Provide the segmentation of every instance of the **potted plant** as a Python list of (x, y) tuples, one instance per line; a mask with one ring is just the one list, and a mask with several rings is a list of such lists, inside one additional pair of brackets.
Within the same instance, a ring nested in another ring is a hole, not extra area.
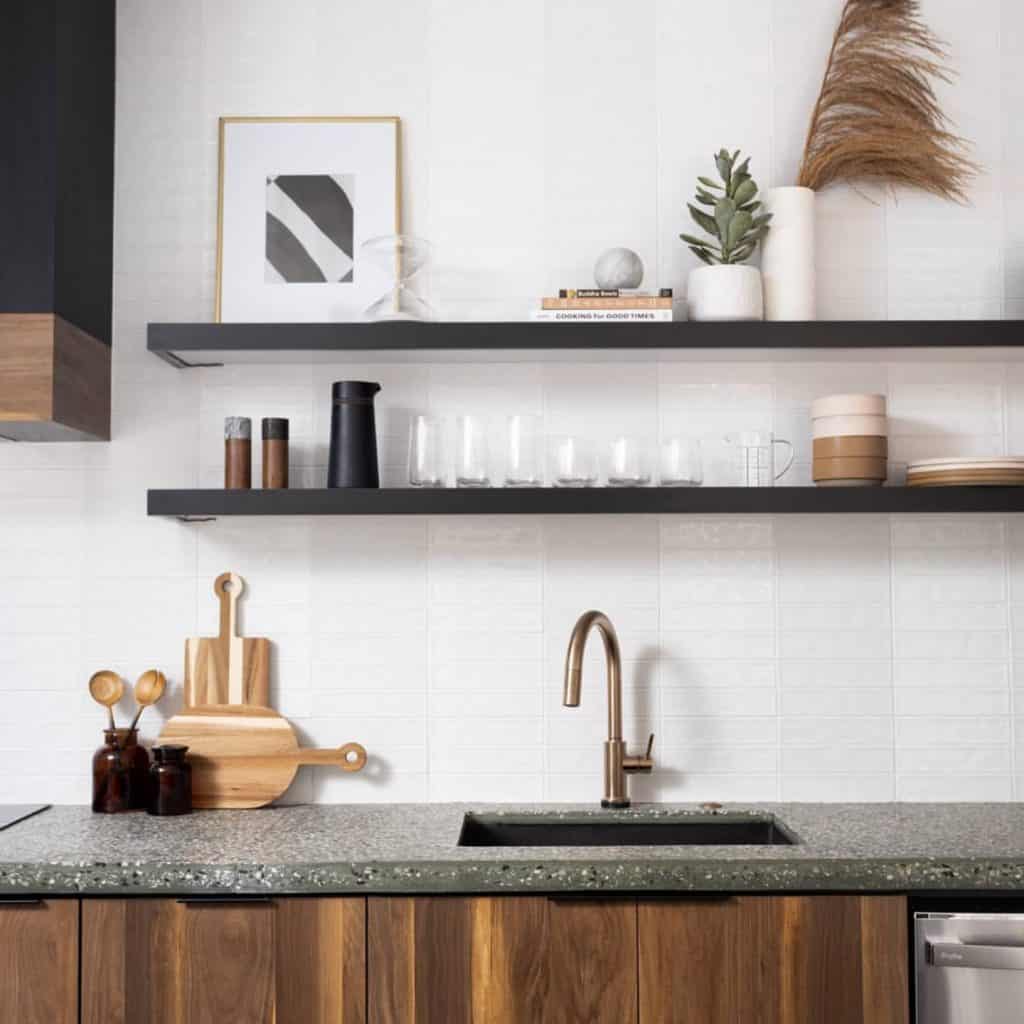
[(693, 320), (763, 320), (763, 296), (760, 270), (746, 264), (769, 229), (770, 214), (763, 211), (758, 196), (758, 187), (749, 172), (749, 157), (738, 164), (739, 150), (731, 154), (723, 148), (714, 158), (720, 182), (704, 176), (698, 177), (695, 201), (687, 206), (696, 224), (710, 236), (711, 240), (683, 233), (680, 237), (705, 266), (693, 269), (688, 277), (687, 298), (689, 318)]

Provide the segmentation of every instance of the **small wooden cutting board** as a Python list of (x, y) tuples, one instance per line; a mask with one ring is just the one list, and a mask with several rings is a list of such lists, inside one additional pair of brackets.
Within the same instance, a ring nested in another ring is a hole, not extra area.
[(238, 635), (238, 601), (245, 588), (244, 580), (235, 573), (225, 572), (216, 578), (213, 589), (220, 605), (220, 631), (217, 637), (195, 637), (186, 639), (184, 685), (184, 698), (187, 706), (235, 704), (269, 706), (270, 642), (267, 638), (246, 638)]
[(307, 764), (335, 766), (346, 772), (360, 771), (368, 759), (365, 750), (359, 743), (348, 743), (335, 750), (301, 748), (289, 722), (274, 710), (262, 707), (223, 705), (214, 707), (187, 708), (166, 723), (159, 737), (159, 743), (186, 744), (193, 773), (193, 806), (197, 808), (252, 808), (264, 806), (283, 795), (293, 780), (300, 765)]

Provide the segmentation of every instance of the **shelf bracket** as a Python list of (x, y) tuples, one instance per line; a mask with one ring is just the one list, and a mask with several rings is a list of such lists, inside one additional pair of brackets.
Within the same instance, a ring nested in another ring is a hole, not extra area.
[(159, 357), (176, 369), (192, 369), (222, 367), (224, 366), (224, 362), (190, 362), (182, 358), (171, 350), (159, 349), (153, 351)]

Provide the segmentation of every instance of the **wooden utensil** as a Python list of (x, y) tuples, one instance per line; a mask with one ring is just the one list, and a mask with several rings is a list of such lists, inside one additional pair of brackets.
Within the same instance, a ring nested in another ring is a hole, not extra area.
[(252, 706), (221, 705), (210, 707), (192, 707), (171, 718), (161, 732), (159, 742), (186, 744), (189, 748), (188, 758), (193, 767), (193, 805), (197, 808), (253, 808), (267, 805), (285, 793), (301, 764), (332, 765), (348, 772), (360, 771), (366, 763), (366, 751), (359, 743), (349, 743), (335, 750), (301, 748), (289, 722), (272, 709)]
[(165, 675), (158, 670), (150, 669), (142, 674), (136, 682), (134, 689), (134, 696), (138, 707), (130, 725), (129, 732), (133, 731), (137, 726), (143, 710), (159, 701), (164, 694), (167, 682)]
[(269, 705), (269, 677), (270, 641), (265, 638), (245, 638), (238, 635), (238, 602), (245, 588), (244, 580), (235, 573), (225, 572), (216, 578), (213, 589), (220, 605), (220, 630), (217, 638), (193, 637), (186, 640), (184, 687), (185, 704), (190, 707), (231, 704), (246, 704), (265, 706)]
[(115, 727), (113, 708), (122, 698), (124, 691), (124, 682), (118, 674), (110, 670), (99, 670), (90, 677), (88, 687), (93, 700), (107, 709), (110, 729), (114, 731)]

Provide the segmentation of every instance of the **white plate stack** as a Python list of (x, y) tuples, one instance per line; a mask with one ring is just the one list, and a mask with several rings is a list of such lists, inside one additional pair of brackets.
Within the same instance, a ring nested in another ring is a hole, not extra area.
[(818, 486), (881, 486), (887, 477), (888, 433), (885, 396), (874, 394), (845, 394), (824, 397), (813, 402), (811, 408), (813, 443), (813, 479)]

